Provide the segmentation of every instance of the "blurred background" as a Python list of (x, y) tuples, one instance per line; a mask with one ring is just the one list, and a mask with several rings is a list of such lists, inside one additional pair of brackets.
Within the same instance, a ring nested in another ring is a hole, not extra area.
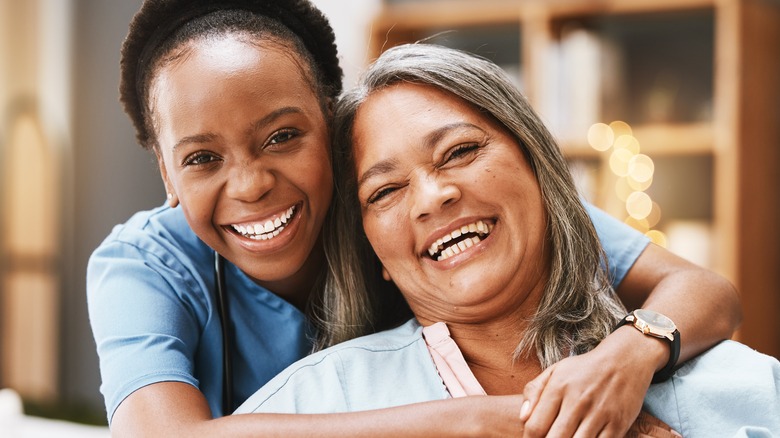
[[(780, 358), (780, 54), (780, 0), (479, 0), (314, 0), (332, 20), (348, 87), (362, 68), (386, 47), (422, 39), (467, 50), (494, 60), (510, 73), (561, 143), (585, 198), (645, 233), (657, 243), (730, 279), (741, 291), (745, 319), (735, 338), (760, 351)], [(165, 195), (153, 156), (136, 145), (133, 130), (117, 99), (119, 48), (140, 0), (0, 0), (0, 388), (11, 388), (21, 394), (27, 414), (93, 424), (105, 424), (97, 358), (86, 311), (85, 274), (88, 256), (114, 225), (125, 221), (133, 212), (162, 204)]]

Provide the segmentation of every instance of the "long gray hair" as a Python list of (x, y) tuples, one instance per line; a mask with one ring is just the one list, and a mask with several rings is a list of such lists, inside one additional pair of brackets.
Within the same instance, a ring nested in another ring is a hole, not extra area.
[[(566, 162), (555, 141), (528, 103), (503, 70), (492, 62), (461, 51), (428, 44), (409, 44), (387, 50), (366, 71), (357, 86), (342, 97), (336, 109), (334, 131), (333, 160), (336, 183), (335, 201), (339, 217), (328, 232), (330, 237), (345, 244), (342, 249), (356, 248), (361, 270), (368, 280), (376, 277), (376, 256), (370, 249), (362, 227), (361, 211), (357, 197), (355, 170), (352, 153), (352, 131), (355, 115), (361, 104), (375, 91), (403, 82), (430, 85), (454, 94), (500, 122), (514, 137), (530, 163), (540, 186), (547, 217), (546, 241), (551, 250), (549, 277), (539, 308), (523, 333), (518, 333), (519, 343), (515, 355), (524, 357), (535, 352), (543, 367), (547, 367), (571, 354), (579, 354), (590, 350), (610, 332), (625, 310), (617, 300), (605, 274), (606, 261), (598, 237), (574, 185)], [(375, 303), (387, 297), (375, 296)]]

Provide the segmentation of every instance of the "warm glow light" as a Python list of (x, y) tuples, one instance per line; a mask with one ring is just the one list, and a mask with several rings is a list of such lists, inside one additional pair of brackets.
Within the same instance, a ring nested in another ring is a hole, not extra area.
[(651, 178), (646, 181), (641, 182), (634, 180), (630, 175), (626, 178), (628, 186), (632, 188), (633, 191), (645, 191), (652, 185), (653, 179)]
[(649, 156), (642, 154), (632, 156), (628, 163), (628, 173), (632, 179), (638, 182), (645, 182), (652, 179), (654, 168), (653, 160)]
[(648, 217), (652, 209), (652, 200), (645, 192), (633, 192), (628, 197), (626, 201), (626, 210), (630, 216), (636, 219), (643, 219)]
[(630, 186), (629, 179), (625, 177), (621, 177), (616, 180), (615, 187), (615, 193), (618, 199), (624, 203), (626, 202), (630, 194), (636, 191)]
[(650, 228), (655, 227), (660, 220), (662, 215), (660, 205), (653, 201), (651, 211), (647, 218), (647, 221)]
[(607, 151), (612, 145), (615, 137), (611, 127), (603, 123), (596, 123), (589, 128), (588, 133), (588, 142), (591, 147), (599, 151)]
[(644, 233), (648, 232), (650, 230), (650, 226), (647, 220), (643, 219), (636, 219), (630, 216), (626, 218), (624, 222), (628, 225), (641, 232)]
[(656, 230), (650, 230), (644, 234), (655, 244), (665, 248), (667, 245), (667, 239), (665, 234), (660, 231)]
[(622, 135), (617, 137), (614, 143), (614, 149), (626, 149), (632, 152), (632, 154), (638, 154), (640, 150), (640, 146), (638, 140), (634, 137), (630, 135)]
[(626, 149), (615, 149), (610, 156), (609, 164), (611, 169), (613, 173), (619, 176), (628, 176), (628, 164), (631, 159), (634, 155), (632, 152)]
[(619, 121), (614, 121), (609, 124), (609, 126), (612, 130), (616, 139), (623, 135), (632, 135), (632, 128), (625, 122), (617, 120)]

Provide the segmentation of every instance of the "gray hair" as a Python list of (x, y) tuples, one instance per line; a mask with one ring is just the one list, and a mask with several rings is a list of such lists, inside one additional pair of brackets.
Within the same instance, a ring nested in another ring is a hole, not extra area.
[[(590, 350), (611, 332), (616, 322), (625, 312), (610, 286), (605, 272), (606, 262), (597, 234), (577, 192), (565, 160), (556, 142), (523, 96), (502, 69), (490, 61), (461, 51), (428, 44), (408, 44), (387, 50), (365, 72), (356, 88), (343, 95), (336, 109), (334, 131), (333, 158), (337, 208), (341, 217), (331, 235), (344, 237), (359, 231), (358, 236), (347, 242), (376, 259), (376, 254), (360, 246), (367, 245), (360, 215), (352, 150), (352, 128), (357, 110), (371, 93), (396, 84), (406, 82), (433, 86), (457, 96), (495, 119), (514, 136), (529, 162), (539, 183), (547, 218), (546, 240), (551, 249), (549, 277), (539, 308), (523, 333), (518, 333), (519, 344), (515, 352), (516, 357), (530, 355), (534, 350), (544, 369), (571, 354), (580, 354)], [(362, 258), (362, 271), (376, 269)]]

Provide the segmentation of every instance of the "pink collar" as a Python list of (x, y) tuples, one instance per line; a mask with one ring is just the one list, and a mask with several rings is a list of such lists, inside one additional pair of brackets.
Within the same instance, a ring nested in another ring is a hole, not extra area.
[(486, 393), (470, 369), (458, 346), (450, 336), (450, 332), (444, 322), (438, 322), (432, 325), (423, 328), (423, 336), (443, 383), (453, 398), (475, 395), (486, 395)]

